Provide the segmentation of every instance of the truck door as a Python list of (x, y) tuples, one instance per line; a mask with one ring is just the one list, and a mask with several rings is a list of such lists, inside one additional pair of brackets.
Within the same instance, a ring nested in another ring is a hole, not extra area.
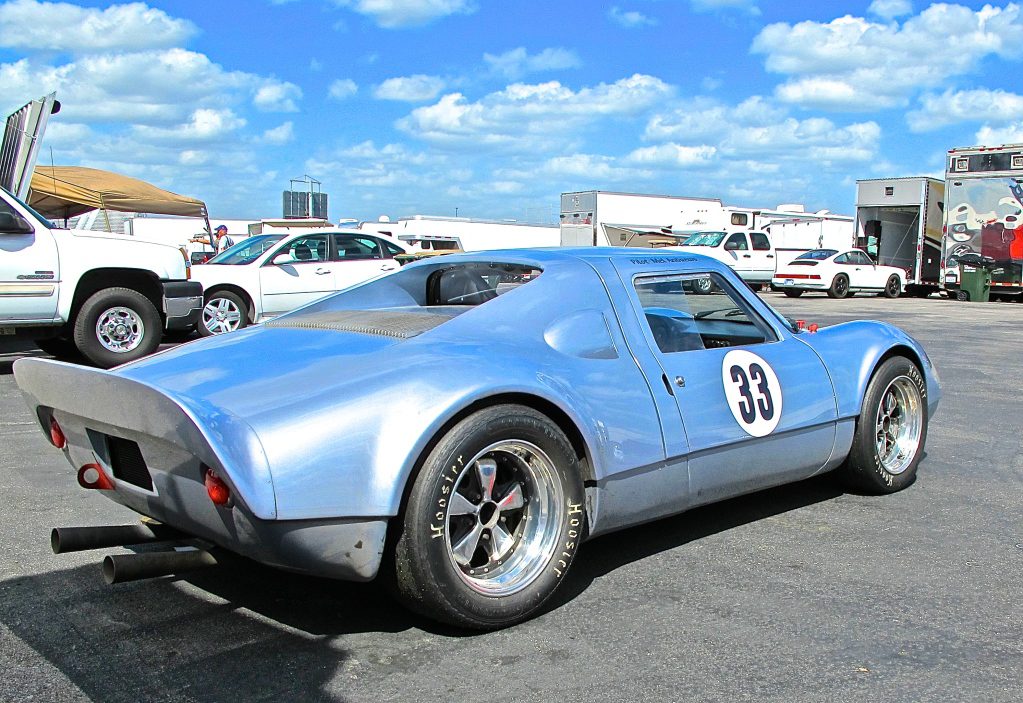
[[(328, 235), (320, 234), (292, 239), (274, 251), (260, 269), (260, 288), (264, 314), (275, 315), (287, 312), (336, 290), (333, 269), (334, 264), (329, 260)], [(275, 264), (273, 260), (278, 259), (285, 254), (287, 259)]]
[(776, 269), (776, 257), (769, 236), (762, 232), (750, 232), (752, 263), (752, 280), (763, 281), (770, 281)]
[[(733, 282), (718, 272), (695, 270), (671, 275), (646, 275), (638, 273), (623, 279), (633, 290), (636, 311), (666, 384), (670, 384), (689, 445), (690, 496), (693, 506), (811, 475), (822, 468), (831, 456), (835, 439), (837, 411), (830, 377), (818, 356), (800, 340), (771, 323), (739, 291)], [(661, 379), (653, 378), (648, 381), (653, 387)]]
[(57, 249), (53, 234), (34, 218), (28, 217), (4, 199), (0, 201), (0, 321), (52, 321), (57, 314), (59, 271), (59, 262)]
[(742, 232), (735, 232), (728, 236), (724, 241), (722, 246), (725, 252), (729, 255), (725, 261), (732, 260), (735, 262), (730, 264), (739, 274), (744, 279), (749, 280), (753, 274), (753, 258), (746, 233)]

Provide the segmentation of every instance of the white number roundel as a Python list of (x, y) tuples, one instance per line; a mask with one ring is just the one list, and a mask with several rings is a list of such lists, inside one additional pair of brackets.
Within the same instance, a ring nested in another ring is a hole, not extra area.
[(722, 364), (722, 379), (726, 398), (733, 416), (743, 430), (754, 437), (763, 437), (774, 431), (781, 417), (783, 400), (781, 386), (773, 369), (764, 359), (746, 350), (731, 350), (724, 356)]

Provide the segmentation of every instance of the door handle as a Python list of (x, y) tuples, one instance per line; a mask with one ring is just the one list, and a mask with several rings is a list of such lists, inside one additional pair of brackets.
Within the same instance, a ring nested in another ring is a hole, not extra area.
[(772, 254), (768, 254), (767, 253), (766, 258), (774, 258), (774, 255)]
[(744, 253), (743, 258), (751, 258), (751, 255), (747, 254), (745, 254)]
[(381, 265), (380, 270), (386, 270), (384, 271), (393, 270), (397, 267), (393, 264), (385, 264)]
[(331, 273), (331, 271), (327, 269), (321, 267), (321, 268), (316, 269), (315, 272), (318, 275), (326, 275)]

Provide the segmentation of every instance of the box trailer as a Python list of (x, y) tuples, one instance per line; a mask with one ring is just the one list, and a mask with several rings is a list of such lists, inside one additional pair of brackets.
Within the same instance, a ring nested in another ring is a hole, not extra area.
[(846, 249), (855, 246), (854, 216), (834, 214), (826, 210), (810, 213), (804, 211), (802, 205), (782, 205), (773, 211), (760, 211), (758, 215), (770, 237), (776, 250), (778, 266), (787, 264), (801, 254), (814, 249)]
[(359, 225), (359, 229), (393, 236), (409, 245), (411, 253), (430, 253), (436, 251), (476, 251), (510, 248), (551, 247), (560, 244), (559, 230), (556, 225), (528, 224), (510, 220), (490, 220), (455, 217), (416, 215), (392, 221), (383, 217), (375, 222), (364, 222)]
[(951, 149), (947, 154), (945, 187), (946, 199), (941, 279), (948, 294), (954, 297), (960, 286), (959, 258), (964, 254), (973, 253), (993, 259), (991, 293), (1020, 297), (1023, 287), (1023, 144), (1009, 144), (995, 147), (972, 147)]
[(906, 294), (923, 297), (940, 290), (941, 272), (942, 213), (944, 197), (944, 183), (939, 179), (928, 177), (901, 177), (893, 178), (857, 180), (855, 228), (856, 245), (868, 253), (877, 264), (900, 267), (906, 271)]

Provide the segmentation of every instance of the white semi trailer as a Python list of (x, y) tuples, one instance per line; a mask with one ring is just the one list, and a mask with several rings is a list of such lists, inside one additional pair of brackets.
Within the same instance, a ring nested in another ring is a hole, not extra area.
[(560, 245), (558, 226), (553, 225), (529, 224), (504, 220), (490, 220), (455, 217), (417, 215), (392, 221), (384, 217), (375, 222), (364, 222), (359, 225), (360, 230), (379, 233), (395, 237), (408, 245), (411, 253), (415, 254), (450, 251), (475, 251), (512, 248), (551, 247)]

